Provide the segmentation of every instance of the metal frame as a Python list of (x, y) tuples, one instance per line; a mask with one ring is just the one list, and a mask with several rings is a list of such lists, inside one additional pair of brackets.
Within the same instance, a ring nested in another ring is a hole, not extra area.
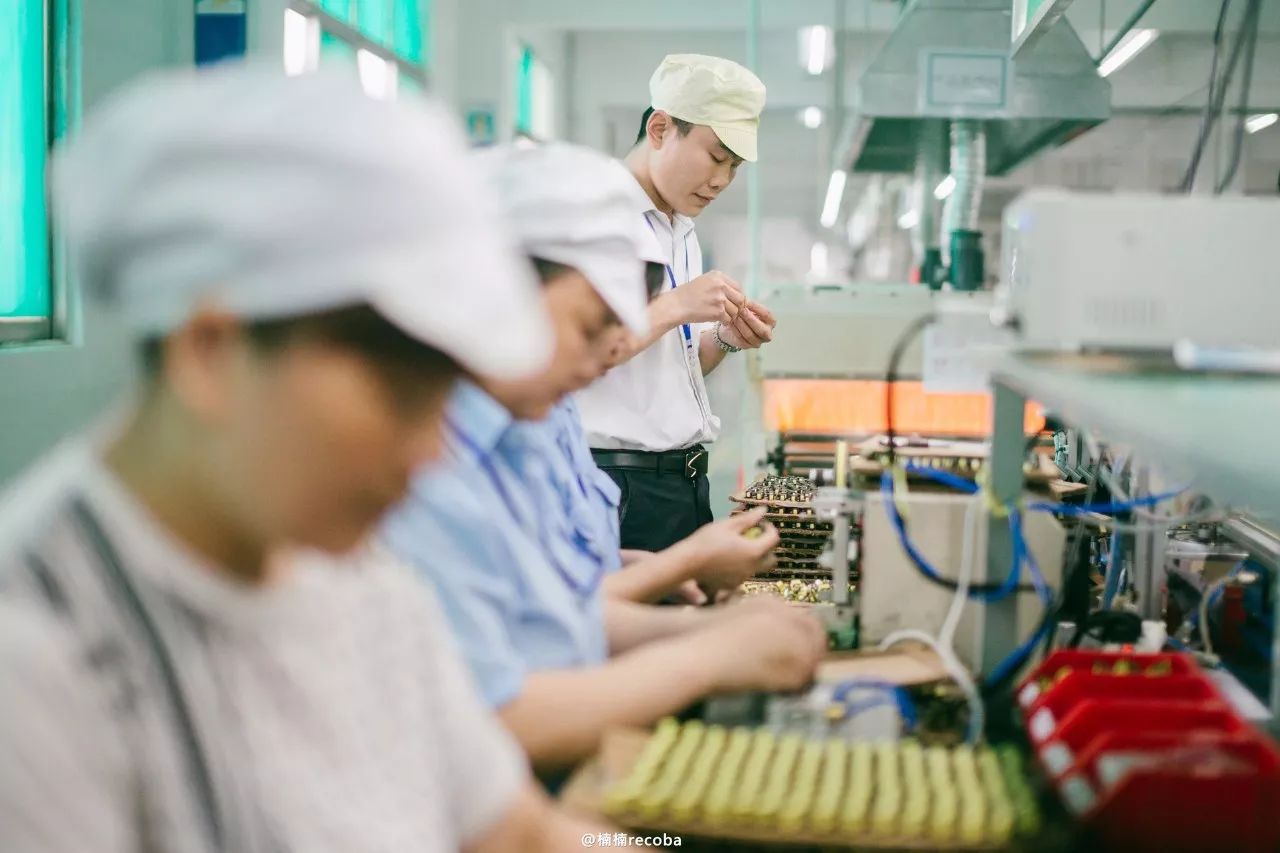
[[(1024, 400), (1039, 393), (1054, 397), (1052, 385), (1037, 389), (1035, 378), (1018, 377), (1015, 362), (1008, 369), (1010, 376), (997, 368), (992, 378), (994, 421), (991, 451), (992, 485), (998, 498), (1005, 501), (1010, 494), (1009, 471), (1021, 461), (1023, 447), (1022, 420), (1011, 416), (1015, 408), (1020, 412)], [(1156, 615), (1159, 593), (1164, 582), (1163, 531), (1154, 529), (1135, 536), (1134, 572), (1144, 617)], [(1280, 536), (1248, 519), (1234, 519), (1222, 525), (1225, 535), (1260, 558), (1274, 569), (1280, 569)], [(1006, 614), (996, 604), (984, 626), (982, 639), (984, 653), (1006, 654), (1012, 648)], [(1273, 729), (1280, 730), (1280, 630), (1273, 635), (1273, 651), (1270, 708)], [(1008, 559), (1002, 532), (992, 529), (987, 559), (987, 578), (996, 578)], [(1121, 433), (1113, 437), (1133, 443), (1142, 441), (1142, 435), (1135, 430), (1136, 418), (1109, 422), (1111, 431)], [(1273, 599), (1275, 624), (1280, 625), (1280, 571), (1276, 571)], [(1237, 488), (1220, 497), (1245, 502), (1260, 486), (1254, 481), (1248, 494)], [(1056, 411), (1064, 417), (1069, 416), (1068, 401), (1058, 401)], [(1222, 485), (1221, 475), (1206, 468), (1199, 472)], [(1148, 484), (1138, 481), (1131, 490), (1134, 495), (1146, 493)], [(1171, 417), (1170, 412), (1151, 412), (1150, 417)], [(1157, 438), (1155, 443), (1162, 449), (1169, 447)]]
[(50, 317), (36, 316), (19, 316), (15, 317), (0, 317), (0, 345), (9, 344), (26, 343), (47, 340), (52, 337), (52, 321)]
[(1026, 8), (1028, 0), (1015, 0), (1013, 19), (1015, 26), (1020, 19), (1024, 19), (1022, 31), (1012, 33), (1013, 40), (1009, 56), (1016, 60), (1025, 51), (1030, 49), (1042, 35), (1052, 27), (1062, 17), (1072, 0), (1045, 0), (1037, 10), (1033, 18), (1026, 20)]
[(311, 0), (288, 0), (287, 8), (318, 21), (322, 30), (338, 38), (353, 48), (365, 50), (378, 57), (397, 66), (399, 73), (413, 80), (425, 89), (429, 83), (429, 76), (424, 67), (405, 59), (394, 51), (381, 44), (370, 39), (354, 27), (324, 10)]
[[(73, 11), (74, 0), (45, 0), (42, 4), (42, 18), (44, 62), (45, 140), (48, 148), (72, 126), (78, 103), (78, 52), (75, 48), (77, 19)], [(50, 226), (46, 232), (48, 259), (50, 306), (48, 315), (0, 317), (0, 346), (50, 342), (64, 342), (68, 340), (70, 324), (69, 310), (70, 294), (64, 243)]]
[[(1011, 504), (1018, 498), (1023, 487), (1023, 457), (1025, 446), (1023, 427), (1026, 397), (1018, 391), (993, 380), (992, 397), (993, 428), (989, 467), (991, 491), (995, 500), (1001, 505)], [(983, 669), (988, 672), (1011, 653), (1018, 646), (1018, 595), (1012, 595), (1001, 601), (986, 604), (981, 643)], [(1013, 555), (1012, 534), (1007, 520), (993, 513), (988, 516), (985, 582), (998, 584), (1005, 578)]]

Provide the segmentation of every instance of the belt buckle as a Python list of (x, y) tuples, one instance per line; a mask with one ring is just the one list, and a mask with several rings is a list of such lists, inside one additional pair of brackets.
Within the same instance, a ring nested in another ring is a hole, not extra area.
[(691, 479), (696, 478), (697, 473), (694, 467), (698, 459), (705, 455), (705, 451), (701, 450), (694, 450), (689, 453), (686, 453), (685, 460), (686, 475)]

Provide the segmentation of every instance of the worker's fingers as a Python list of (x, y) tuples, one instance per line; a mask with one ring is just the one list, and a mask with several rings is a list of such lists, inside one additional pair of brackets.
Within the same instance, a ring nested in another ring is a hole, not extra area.
[(675, 597), (689, 604), (697, 606), (701, 606), (706, 604), (708, 600), (706, 593), (701, 589), (695, 580), (688, 580), (681, 584), (675, 591)]
[(744, 293), (731, 282), (727, 282), (723, 292), (726, 299), (739, 309), (746, 305), (748, 301)]
[(753, 300), (748, 300), (746, 307), (762, 321), (768, 324), (771, 328), (776, 327), (777, 321), (775, 316), (771, 310), (764, 304)]
[(745, 308), (740, 314), (740, 319), (746, 322), (753, 333), (763, 342), (768, 342), (772, 340), (772, 326), (762, 320), (749, 308)]
[(780, 534), (775, 526), (766, 521), (761, 521), (760, 526), (764, 532), (757, 538), (754, 544), (757, 546), (757, 552), (766, 555), (771, 555), (778, 545), (780, 541)]
[(735, 280), (730, 277), (726, 274), (720, 271), (716, 271), (715, 273), (721, 280), (732, 288), (740, 292), (744, 292), (742, 286)]
[(744, 342), (747, 348), (758, 348), (763, 342), (759, 336), (752, 330), (745, 320), (745, 312), (740, 314), (734, 321), (733, 328)]
[(730, 517), (728, 526), (732, 529), (741, 532), (757, 525), (764, 517), (767, 511), (767, 507), (762, 506), (758, 506), (747, 511)]

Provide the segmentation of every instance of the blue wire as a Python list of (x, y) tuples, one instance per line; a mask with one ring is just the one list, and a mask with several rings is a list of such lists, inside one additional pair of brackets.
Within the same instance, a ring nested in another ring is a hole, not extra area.
[(1027, 505), (1028, 509), (1066, 515), (1103, 514), (1117, 514), (1141, 507), (1152, 506), (1175, 497), (1185, 492), (1186, 486), (1178, 489), (1121, 502), (1112, 502), (1100, 504), (1083, 504), (1079, 505), (1048, 502), (1033, 502)]
[[(940, 574), (917, 549), (907, 533), (904, 520), (898, 511), (893, 499), (893, 488), (892, 475), (886, 470), (881, 475), (881, 491), (888, 514), (895, 527), (900, 543), (918, 570), (927, 577), (936, 582), (945, 582)], [(1016, 545), (1009, 573), (998, 589), (988, 592), (971, 590), (968, 597), (989, 603), (999, 601), (1014, 593), (1019, 582), (1020, 566)], [(1016, 511), (1010, 513), (1010, 524), (1012, 525)]]
[[(833, 689), (832, 700), (846, 705), (846, 712), (851, 716), (890, 701), (895, 702), (906, 727), (910, 729), (914, 728), (918, 719), (916, 709), (908, 691), (900, 685), (882, 679), (864, 678), (854, 678), (837, 683)], [(882, 691), (880, 696), (852, 705), (846, 704), (848, 693), (857, 687)]]
[[(1021, 529), (1021, 513), (1016, 509), (1010, 509), (1009, 520), (1013, 550), (1012, 565), (1006, 579), (998, 589), (991, 592), (970, 592), (969, 597), (989, 603), (997, 602), (1016, 592), (1022, 563), (1026, 562), (1037, 593), (1046, 607), (1052, 606), (1052, 595), (1033, 555), (1026, 546)], [(1126, 512), (1135, 508), (1155, 505), (1186, 492), (1184, 488), (1121, 502), (1077, 505), (1039, 501), (1028, 504), (1026, 509), (1072, 516), (1091, 514), (1114, 514)], [(880, 490), (902, 546), (918, 570), (931, 580), (943, 582), (941, 575), (915, 547), (906, 530), (905, 523), (895, 505), (892, 473), (886, 469), (881, 473)], [(1053, 626), (1047, 621), (1031, 637), (997, 665), (987, 680), (988, 686), (1002, 682), (1008, 674), (1024, 664)], [(968, 494), (980, 491), (977, 484), (949, 472), (907, 464), (906, 472), (928, 478)]]
[(976, 494), (979, 490), (979, 486), (970, 480), (943, 470), (928, 468), (912, 464), (907, 464), (906, 469), (907, 473), (924, 477), (968, 494)]

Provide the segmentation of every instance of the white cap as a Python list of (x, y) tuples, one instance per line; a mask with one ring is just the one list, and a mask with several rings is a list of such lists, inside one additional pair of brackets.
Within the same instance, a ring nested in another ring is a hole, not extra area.
[(508, 146), (485, 150), (476, 156), (490, 172), (500, 195), (508, 225), (527, 255), (562, 264), (581, 272), (629, 331), (642, 335), (648, 332), (646, 287), (644, 281), (644, 262), (664, 262), (656, 239), (647, 226), (642, 212), (647, 203), (637, 182), (622, 163), (593, 150), (579, 146), (557, 143), (527, 148)]
[(765, 105), (766, 91), (764, 84), (754, 73), (735, 62), (722, 58), (693, 54), (666, 55), (650, 80), (651, 106), (683, 121), (711, 127), (725, 147), (746, 161), (757, 161), (757, 135), (760, 115)]
[[(55, 155), (52, 171), (53, 199), (75, 265), (86, 287), (114, 299), (140, 335), (161, 334), (183, 323), (197, 305), (206, 302), (253, 320), (290, 317), (361, 304), (370, 304), (403, 330), (480, 373), (515, 378), (541, 370), (551, 352), (551, 332), (535, 277), (509, 236), (497, 227), (499, 205), (467, 156), (462, 134), (440, 106), (417, 99), (394, 104), (364, 96), (354, 74), (288, 77), (274, 68), (230, 64), (208, 71), (162, 74), (130, 87), (88, 118), (82, 132)], [(487, 333), (474, 333), (481, 320)]]

